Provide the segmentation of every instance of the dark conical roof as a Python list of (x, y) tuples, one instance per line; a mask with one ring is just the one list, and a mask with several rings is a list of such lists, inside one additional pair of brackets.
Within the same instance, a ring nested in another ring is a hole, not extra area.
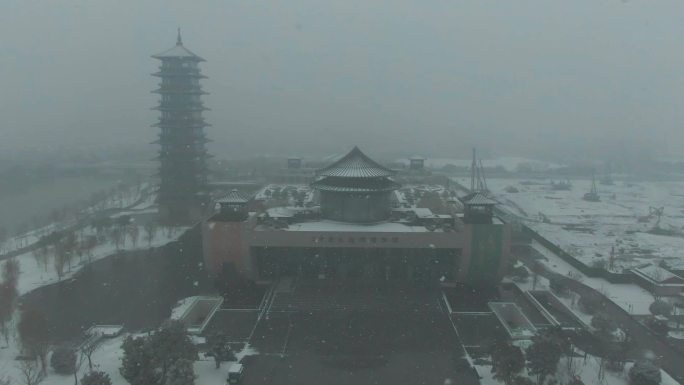
[(205, 60), (199, 56), (195, 54), (183, 46), (181, 35), (179, 29), (177, 41), (175, 46), (161, 53), (152, 56), (153, 58), (160, 59), (178, 58), (179, 59), (188, 59), (200, 62)]
[(396, 172), (385, 167), (377, 163), (362, 152), (356, 145), (349, 153), (334, 163), (317, 171), (316, 175), (324, 177), (367, 178), (388, 177), (393, 176)]

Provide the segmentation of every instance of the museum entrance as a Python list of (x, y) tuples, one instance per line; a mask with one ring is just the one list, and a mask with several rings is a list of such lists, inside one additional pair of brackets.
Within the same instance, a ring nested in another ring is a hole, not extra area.
[(411, 249), (389, 248), (296, 248), (274, 247), (253, 247), (252, 252), (261, 279), (273, 279), (281, 277), (294, 277), (305, 279), (337, 280), (367, 282), (393, 281), (414, 282), (453, 282), (461, 250), (453, 249)]

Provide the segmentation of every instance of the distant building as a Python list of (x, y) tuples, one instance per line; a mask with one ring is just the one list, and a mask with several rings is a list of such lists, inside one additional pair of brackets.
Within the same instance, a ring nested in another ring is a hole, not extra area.
[(179, 29), (176, 46), (152, 57), (161, 61), (160, 71), (152, 75), (161, 79), (158, 89), (152, 91), (160, 95), (160, 103), (155, 109), (160, 111), (159, 121), (152, 126), (160, 128), (159, 140), (153, 142), (160, 145), (158, 158), (160, 162), (159, 172), (160, 184), (158, 194), (159, 213), (163, 221), (174, 223), (189, 223), (199, 220), (206, 213), (209, 200), (207, 190), (207, 152), (205, 146), (207, 139), (204, 132), (204, 127), (208, 126), (201, 115), (205, 109), (200, 97), (206, 93), (202, 90), (199, 80), (206, 77), (201, 74), (198, 64), (205, 60), (184, 48)]
[(409, 168), (416, 171), (425, 169), (424, 168), (425, 158), (424, 158), (420, 156), (414, 156), (409, 159)]
[(303, 159), (299, 157), (288, 157), (286, 163), (286, 167), (283, 169), (277, 170), (275, 175), (269, 175), (268, 178), (273, 181), (284, 183), (301, 183), (299, 184), (310, 183), (313, 179), (315, 170), (305, 165)]
[(301, 169), (302, 167), (302, 159), (297, 157), (291, 157), (287, 159), (287, 165), (288, 169)]
[[(246, 278), (254, 280), (272, 280), (279, 277), (363, 281), (401, 281), (430, 282), (451, 285), (458, 283), (494, 285), (502, 278), (510, 251), (510, 227), (493, 216), (491, 206), (496, 202), (473, 196), (463, 204), (471, 206), (464, 216), (434, 214), (428, 208), (400, 207), (396, 202), (399, 185), (393, 180), (394, 172), (375, 162), (355, 147), (345, 156), (328, 166), (318, 170), (312, 183), (313, 193), (308, 194), (305, 202), (270, 208), (261, 213), (249, 212), (249, 199), (233, 194), (219, 201), (220, 210), (202, 224), (205, 265), (210, 274), (217, 275), (224, 271), (236, 272)], [(268, 194), (278, 194), (278, 200), (283, 201), (284, 188)], [(301, 191), (294, 187), (287, 187), (297, 196)]]
[(657, 296), (675, 296), (683, 292), (684, 292), (684, 279), (678, 275), (671, 272), (663, 268), (653, 264), (646, 264), (632, 269), (631, 270), (637, 278), (637, 283)]

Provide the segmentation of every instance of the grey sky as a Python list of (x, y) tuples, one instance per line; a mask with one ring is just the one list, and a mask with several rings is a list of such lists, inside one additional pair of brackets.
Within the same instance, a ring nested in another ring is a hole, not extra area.
[(572, 147), (587, 155), (624, 148), (630, 152), (642, 149), (676, 157), (684, 143), (684, 134), (679, 126), (684, 116), (684, 22), (684, 4), (681, 0), (635, 1), (489, 1), (397, 0), (185, 1), (3, 0), (0, 4), (0, 117), (0, 150), (57, 147), (128, 146), (152, 141), (158, 130), (148, 126), (156, 120), (154, 88), (157, 80), (150, 76), (158, 64), (149, 56), (173, 46), (176, 26), (182, 26), (185, 46), (208, 60), (203, 66), (209, 121), (210, 150), (221, 158), (256, 153), (288, 154), (302, 151), (313, 144), (322, 152), (338, 152), (358, 143), (370, 151), (458, 155), (473, 144), (499, 154), (568, 155)]

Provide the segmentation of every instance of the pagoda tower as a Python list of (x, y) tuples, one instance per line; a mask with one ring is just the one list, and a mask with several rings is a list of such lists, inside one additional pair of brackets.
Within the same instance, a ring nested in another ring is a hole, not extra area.
[(202, 112), (208, 109), (203, 106), (201, 96), (207, 93), (202, 90), (199, 80), (205, 78), (201, 73), (198, 65), (205, 60), (184, 47), (179, 28), (176, 46), (152, 57), (161, 61), (160, 70), (152, 75), (161, 78), (159, 88), (151, 92), (161, 95), (159, 105), (153, 109), (161, 111), (159, 121), (152, 126), (161, 128), (158, 140), (154, 142), (160, 145), (158, 158), (160, 162), (159, 174), (160, 182), (157, 201), (161, 220), (168, 223), (188, 224), (198, 220), (205, 214), (208, 203), (207, 172), (207, 155), (206, 145), (208, 141), (203, 128), (209, 126), (202, 117)]

